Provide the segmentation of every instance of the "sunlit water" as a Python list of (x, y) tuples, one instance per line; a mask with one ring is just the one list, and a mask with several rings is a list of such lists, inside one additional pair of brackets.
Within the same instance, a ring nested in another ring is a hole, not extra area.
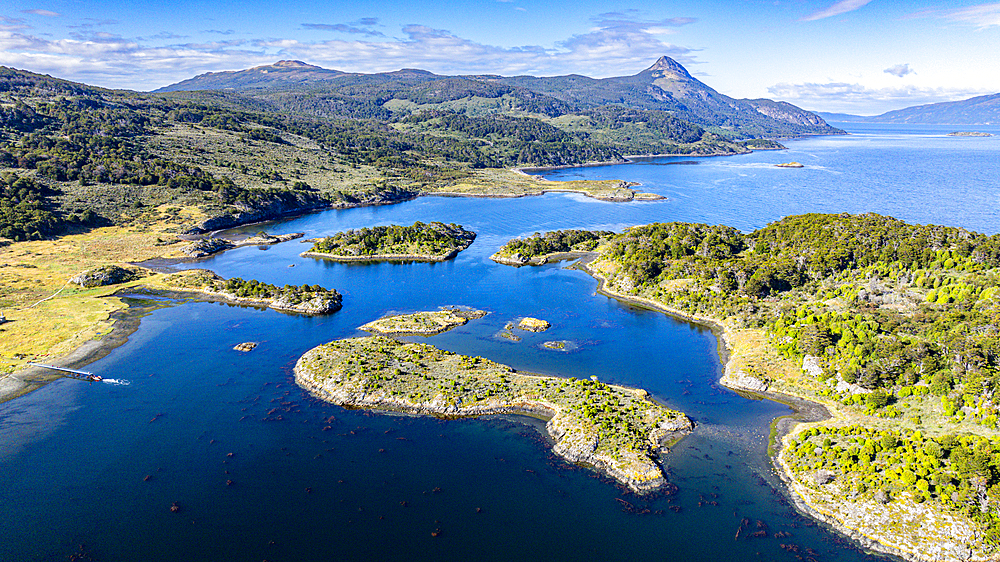
[[(266, 248), (244, 247), (186, 267), (207, 267), (221, 274), (284, 284), (319, 284), (344, 293), (344, 309), (330, 316), (311, 318), (219, 304), (191, 303), (163, 308), (147, 316), (128, 343), (87, 368), (105, 378), (105, 384), (65, 379), (0, 407), (0, 560), (291, 560), (464, 560), (557, 559), (798, 560), (797, 556), (844, 562), (869, 558), (835, 534), (818, 527), (789, 507), (765, 455), (770, 420), (790, 412), (783, 404), (746, 399), (716, 385), (721, 370), (715, 337), (709, 330), (595, 295), (596, 281), (561, 264), (518, 269), (496, 265), (487, 257), (511, 237), (560, 228), (615, 229), (649, 222), (678, 220), (729, 224), (748, 231), (790, 214), (812, 211), (881, 212), (915, 222), (952, 224), (989, 233), (998, 232), (1000, 138), (946, 138), (944, 129), (869, 128), (854, 135), (788, 142), (789, 150), (723, 158), (654, 160), (630, 165), (554, 171), (549, 178), (621, 178), (669, 198), (661, 202), (613, 204), (569, 194), (506, 200), (425, 197), (399, 205), (317, 213), (267, 226), (269, 233), (305, 232), (307, 238), (372, 224), (455, 221), (480, 234), (476, 242), (452, 261), (438, 264), (342, 265), (297, 256), (308, 246), (296, 241)], [(524, 418), (491, 418), (451, 421), (350, 411), (314, 400), (293, 383), (291, 369), (302, 352), (325, 341), (359, 334), (355, 327), (390, 312), (425, 310), (456, 304), (485, 309), (491, 314), (445, 334), (422, 340), (447, 350), (484, 356), (528, 371), (582, 377), (646, 388), (661, 402), (689, 413), (699, 427), (663, 460), (675, 492), (639, 498), (593, 472), (553, 457), (542, 423)], [(525, 314), (547, 319), (554, 327), (515, 344), (495, 336), (507, 322)], [(767, 525), (768, 538), (734, 537), (744, 518)], [(547, 340), (569, 340), (573, 352), (542, 349)], [(260, 344), (249, 354), (231, 350), (245, 340)], [(804, 169), (773, 168), (773, 163), (802, 162)]]

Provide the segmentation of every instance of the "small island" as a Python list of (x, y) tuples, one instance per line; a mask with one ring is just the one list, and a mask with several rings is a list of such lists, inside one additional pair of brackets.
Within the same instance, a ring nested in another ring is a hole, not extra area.
[(446, 417), (464, 417), (497, 414), (519, 414), (547, 419), (546, 429), (555, 441), (554, 452), (571, 462), (586, 464), (606, 473), (639, 494), (654, 491), (667, 482), (656, 459), (661, 451), (693, 429), (693, 423), (682, 413), (664, 407), (650, 400), (646, 391), (584, 380), (521, 373), (485, 358), (460, 355), (423, 344), (403, 342), (379, 336), (338, 340), (308, 350), (295, 365), (295, 382), (322, 399), (342, 406)]
[(243, 305), (265, 307), (280, 311), (316, 315), (332, 313), (342, 308), (342, 295), (335, 290), (329, 290), (318, 285), (286, 286), (280, 287), (255, 280), (246, 280), (236, 277), (227, 280), (207, 270), (191, 270), (166, 276), (162, 281), (165, 286), (183, 291), (191, 291), (227, 302)]
[(954, 132), (950, 132), (947, 136), (967, 137), (990, 137), (994, 136), (991, 133), (974, 131), (958, 131)]
[(393, 225), (369, 227), (338, 233), (332, 236), (315, 240), (311, 249), (302, 253), (302, 257), (314, 257), (343, 262), (372, 261), (407, 261), (438, 262), (450, 259), (469, 246), (476, 239), (476, 234), (466, 230), (460, 225), (437, 222), (426, 224), (419, 221), (410, 226)]
[(408, 314), (387, 316), (360, 326), (360, 330), (382, 335), (436, 335), (465, 324), (471, 319), (479, 319), (489, 314), (484, 311), (469, 309), (462, 309), (455, 307), (437, 311), (419, 312)]
[(561, 230), (543, 234), (537, 233), (523, 239), (519, 238), (511, 240), (490, 257), (493, 261), (506, 265), (518, 266), (529, 265), (541, 265), (555, 260), (576, 258), (594, 250), (601, 240), (615, 235), (609, 231)]
[(782, 163), (776, 164), (775, 167), (784, 168), (804, 168), (804, 165), (798, 162), (792, 161), (794, 162)]
[(542, 332), (550, 328), (551, 324), (547, 321), (541, 319), (529, 317), (524, 317), (517, 323), (517, 328), (522, 330), (534, 332)]

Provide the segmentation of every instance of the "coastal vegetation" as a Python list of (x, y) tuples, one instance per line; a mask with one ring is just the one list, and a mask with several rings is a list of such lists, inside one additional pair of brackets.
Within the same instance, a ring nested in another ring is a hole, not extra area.
[(387, 316), (360, 326), (360, 330), (382, 335), (435, 335), (465, 324), (471, 319), (478, 319), (484, 317), (488, 312), (454, 307), (435, 311), (429, 311)]
[(554, 452), (573, 462), (586, 463), (606, 472), (639, 493), (651, 491), (666, 483), (656, 458), (668, 441), (684, 435), (692, 429), (692, 424), (683, 413), (668, 409), (650, 400), (644, 391), (606, 384), (593, 380), (581, 380), (521, 373), (485, 358), (464, 356), (427, 345), (374, 336), (334, 341), (314, 348), (298, 359), (295, 369), (297, 383), (324, 399), (345, 406), (443, 416), (473, 416), (507, 413), (532, 415), (549, 419), (547, 429), (555, 439)]
[[(836, 424), (804, 435), (821, 435), (799, 447), (805, 437), (794, 437), (781, 456), (791, 465), (832, 471), (840, 482), (851, 482), (856, 494), (837, 497), (845, 506), (883, 490), (888, 501), (908, 505), (924, 502), (956, 517), (966, 518), (980, 528), (979, 552), (999, 547), (1000, 501), (990, 496), (998, 475), (991, 456), (999, 445), (997, 395), (1000, 385), (1000, 238), (951, 227), (911, 224), (881, 215), (812, 214), (788, 217), (747, 235), (729, 227), (682, 223), (653, 224), (631, 228), (602, 240), (583, 267), (601, 279), (606, 292), (721, 326), (731, 354), (725, 381), (746, 388), (782, 392), (821, 402), (834, 412)], [(835, 437), (842, 434), (880, 439), (890, 430), (895, 443), (859, 456), (865, 446)], [(914, 453), (924, 448), (929, 438), (942, 449), (933, 463)], [(950, 462), (954, 460), (978, 458), (973, 465)], [(893, 537), (883, 534), (876, 538), (891, 546)]]
[(529, 237), (510, 240), (490, 257), (495, 261), (512, 265), (522, 265), (546, 261), (557, 254), (577, 252), (590, 252), (596, 248), (600, 240), (611, 236), (615, 233), (608, 231), (561, 230), (544, 233), (535, 233)]
[(265, 306), (277, 310), (310, 314), (323, 314), (338, 311), (342, 306), (342, 296), (335, 290), (325, 288), (318, 285), (306, 285), (296, 286), (288, 284), (281, 287), (254, 279), (246, 280), (239, 277), (224, 279), (206, 270), (191, 270), (191, 271), (168, 275), (161, 281), (170, 288), (193, 290), (219, 296), (226, 300), (242, 304)]
[(400, 259), (423, 261), (442, 261), (452, 257), (469, 246), (475, 240), (476, 234), (466, 230), (460, 225), (435, 222), (425, 224), (418, 221), (410, 226), (393, 225), (369, 227), (346, 231), (314, 241), (312, 248), (302, 255), (349, 261), (387, 260)]

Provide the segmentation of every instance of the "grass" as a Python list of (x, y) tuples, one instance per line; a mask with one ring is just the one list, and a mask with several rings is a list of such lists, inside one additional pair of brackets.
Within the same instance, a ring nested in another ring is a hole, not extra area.
[(0, 325), (0, 374), (15, 372), (31, 359), (62, 355), (86, 341), (98, 337), (110, 329), (109, 314), (126, 306), (117, 298), (108, 296), (122, 285), (87, 289), (67, 283), (72, 276), (101, 265), (141, 261), (172, 253), (184, 245), (179, 242), (163, 246), (162, 240), (172, 240), (176, 223), (161, 220), (147, 225), (104, 227), (80, 234), (71, 234), (58, 239), (15, 243), (0, 249), (0, 309), (9, 322)]

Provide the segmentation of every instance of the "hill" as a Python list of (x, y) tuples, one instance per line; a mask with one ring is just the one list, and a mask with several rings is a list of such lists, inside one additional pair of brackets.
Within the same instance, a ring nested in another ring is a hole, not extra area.
[(920, 105), (892, 111), (875, 116), (861, 116), (845, 114), (817, 113), (825, 119), (837, 122), (880, 123), (955, 125), (991, 125), (1000, 124), (1000, 93), (989, 95), (979, 96), (959, 101)]
[(293, 86), (333, 79), (348, 74), (342, 71), (326, 69), (294, 60), (282, 60), (273, 64), (237, 71), (210, 72), (157, 90), (155, 92), (183, 91), (188, 90), (212, 90), (262, 88), (276, 88)]

